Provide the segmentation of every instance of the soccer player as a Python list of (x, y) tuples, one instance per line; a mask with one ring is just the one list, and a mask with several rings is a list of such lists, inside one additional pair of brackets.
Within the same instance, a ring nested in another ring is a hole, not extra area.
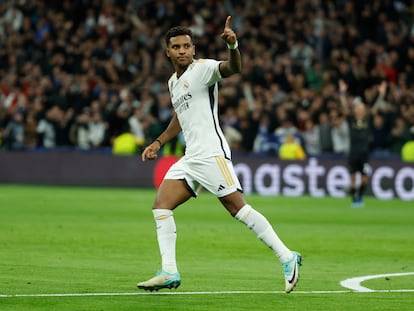
[(142, 161), (157, 159), (157, 153), (160, 147), (182, 131), (186, 144), (185, 155), (169, 169), (160, 186), (152, 210), (156, 225), (158, 243), (162, 260), (162, 269), (151, 279), (137, 284), (138, 288), (151, 291), (166, 288), (176, 288), (182, 283), (176, 264), (176, 227), (172, 212), (175, 208), (197, 194), (196, 183), (216, 196), (231, 215), (243, 223), (256, 234), (261, 241), (273, 250), (282, 265), (285, 279), (285, 292), (290, 293), (298, 281), (302, 258), (300, 254), (289, 249), (280, 239), (266, 218), (247, 203), (242, 194), (242, 189), (233, 167), (230, 148), (219, 125), (218, 110), (218, 82), (222, 79), (241, 72), (241, 59), (236, 34), (230, 27), (230, 15), (226, 20), (221, 37), (228, 46), (228, 60), (220, 61), (209, 59), (194, 59), (195, 49), (191, 30), (179, 26), (170, 29), (165, 35), (166, 53), (173, 65), (175, 72), (167, 82), (175, 114), (164, 132), (142, 152)]
[[(348, 106), (346, 94), (348, 87), (347, 83), (342, 78), (339, 82), (339, 92), (341, 105), (345, 113), (349, 113), (348, 120), (350, 141), (349, 143), (348, 166), (349, 172), (351, 176), (350, 193), (352, 200), (352, 207), (358, 208), (364, 206), (363, 199), (363, 195), (366, 189), (368, 182), (368, 176), (371, 172), (371, 168), (368, 162), (369, 160), (370, 126), (370, 121), (366, 106), (360, 97), (355, 97), (351, 105)], [(361, 174), (361, 180), (359, 186), (357, 186), (356, 177), (358, 172)], [(380, 87), (384, 88), (384, 84)]]
[[(350, 138), (350, 151), (348, 157), (348, 161), (349, 171), (351, 175), (351, 181), (350, 194), (352, 198), (352, 207), (363, 207), (363, 197), (368, 181), (368, 176), (371, 170), (368, 163), (369, 153), (369, 147), (370, 131), (367, 113), (367, 109), (364, 103), (359, 101), (354, 101), (353, 114), (349, 120)], [(360, 184), (357, 188), (356, 181), (356, 175), (359, 171), (361, 178)]]

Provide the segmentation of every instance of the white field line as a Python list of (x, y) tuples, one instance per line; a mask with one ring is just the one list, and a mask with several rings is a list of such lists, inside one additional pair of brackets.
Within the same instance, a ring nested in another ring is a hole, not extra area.
[[(363, 281), (375, 279), (380, 278), (397, 277), (401, 276), (414, 275), (414, 272), (407, 272), (403, 273), (383, 274), (382, 274), (363, 276), (351, 278), (344, 280), (340, 282), (340, 285), (351, 290), (359, 292), (378, 292), (378, 291), (370, 289), (361, 285)], [(408, 290), (406, 291), (410, 291), (412, 290)]]
[[(136, 292), (114, 293), (79, 293), (43, 294), (0, 294), (0, 298), (34, 297), (83, 297), (106, 296), (138, 296), (161, 295), (232, 295), (255, 294), (285, 294), (285, 291), (210, 291), (188, 292), (170, 291), (172, 292)], [(303, 294), (307, 295), (318, 294), (330, 294), (353, 293), (367, 293), (367, 292), (348, 290), (335, 290), (329, 291), (319, 290), (321, 291), (315, 290), (317, 291), (293, 291), (290, 295), (294, 294), (297, 295)], [(374, 292), (389, 293), (414, 292), (414, 289), (407, 289), (403, 290), (373, 290), (369, 291), (370, 293)]]
[[(105, 296), (137, 296), (160, 295), (229, 295), (252, 294), (285, 294), (285, 291), (211, 291), (187, 292), (172, 291), (168, 292), (135, 292), (113, 293), (76, 293), (46, 294), (48, 293), (40, 294), (0, 294), (0, 298), (32, 297), (82, 297)], [(293, 294), (328, 294), (351, 293), (414, 293), (414, 289), (380, 290), (375, 290), (364, 287), (360, 285), (363, 281), (385, 277), (394, 277), (410, 275), (414, 275), (414, 272), (408, 272), (404, 273), (383, 274), (355, 277), (340, 281), (340, 285), (349, 289), (347, 290), (337, 290), (325, 291), (321, 290), (309, 291), (294, 291)]]

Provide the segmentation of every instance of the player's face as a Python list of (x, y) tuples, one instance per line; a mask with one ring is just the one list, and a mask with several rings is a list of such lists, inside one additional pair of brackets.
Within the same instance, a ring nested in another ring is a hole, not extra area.
[(195, 47), (192, 42), (190, 37), (187, 35), (179, 35), (181, 36), (172, 37), (167, 48), (167, 55), (171, 60), (174, 66), (174, 67), (183, 68), (187, 66), (192, 63), (193, 57), (195, 53)]
[(366, 114), (366, 110), (364, 105), (363, 104), (359, 104), (354, 108), (355, 118), (359, 120), (363, 120), (365, 118)]

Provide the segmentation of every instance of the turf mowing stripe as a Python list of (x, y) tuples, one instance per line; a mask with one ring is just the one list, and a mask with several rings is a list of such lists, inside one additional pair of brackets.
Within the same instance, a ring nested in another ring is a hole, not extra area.
[[(131, 296), (154, 295), (221, 295), (244, 294), (285, 294), (285, 291), (214, 291), (210, 292), (141, 292), (119, 293), (84, 293), (50, 294), (6, 294), (8, 295), (1, 294), (0, 298), (34, 297), (82, 297), (105, 296)], [(329, 294), (352, 293), (371, 293), (375, 292), (386, 293), (393, 293), (414, 292), (414, 289), (403, 289), (399, 290), (373, 290), (366, 292), (348, 290), (318, 291), (294, 291), (289, 295), (296, 294)]]

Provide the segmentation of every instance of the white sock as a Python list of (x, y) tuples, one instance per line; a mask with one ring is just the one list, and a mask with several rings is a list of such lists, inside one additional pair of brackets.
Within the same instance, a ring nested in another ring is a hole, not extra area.
[(253, 231), (260, 240), (264, 242), (264, 244), (271, 248), (275, 254), (279, 259), (281, 263), (288, 261), (292, 258), (292, 253), (279, 238), (266, 218), (261, 214), (252, 208), (250, 205), (247, 204), (241, 208), (235, 216), (235, 218), (247, 225), (248, 228)]
[(176, 256), (176, 227), (172, 211), (165, 209), (154, 209), (153, 213), (156, 224), (157, 233), (157, 237), (162, 261), (162, 268), (165, 272), (172, 273), (177, 273)]

